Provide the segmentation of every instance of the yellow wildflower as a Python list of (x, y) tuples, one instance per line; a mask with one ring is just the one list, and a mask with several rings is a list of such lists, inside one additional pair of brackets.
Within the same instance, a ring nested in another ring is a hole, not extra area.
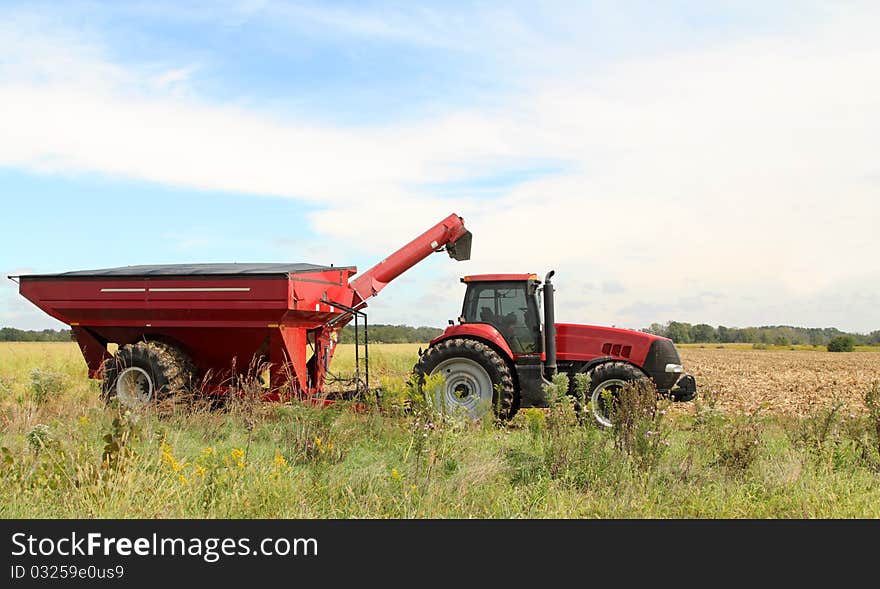
[(161, 459), (162, 463), (169, 467), (175, 473), (179, 472), (185, 465), (178, 462), (172, 453), (172, 447), (169, 445), (163, 442), (161, 446), (162, 452)]
[(235, 463), (238, 468), (243, 469), (245, 468), (244, 457), (244, 451), (239, 448), (235, 448), (230, 452), (230, 456)]

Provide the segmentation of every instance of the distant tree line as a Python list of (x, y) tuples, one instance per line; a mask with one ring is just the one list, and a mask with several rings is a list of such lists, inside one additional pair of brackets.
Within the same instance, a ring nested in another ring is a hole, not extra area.
[(33, 342), (56, 342), (71, 341), (72, 338), (70, 330), (54, 330), (50, 329), (38, 330), (24, 330), (8, 327), (0, 328), (0, 341)]
[(745, 343), (787, 346), (792, 345), (805, 345), (824, 346), (837, 337), (850, 337), (856, 345), (880, 345), (880, 330), (867, 334), (846, 333), (835, 328), (808, 328), (788, 326), (769, 326), (740, 328), (721, 326), (714, 327), (707, 324), (692, 324), (684, 322), (671, 321), (664, 324), (655, 323), (641, 331), (669, 338), (678, 343)]
[[(867, 334), (846, 333), (835, 328), (808, 328), (788, 326), (769, 326), (741, 328), (671, 321), (664, 324), (655, 323), (641, 331), (669, 338), (678, 343), (744, 343), (778, 345), (807, 345), (824, 346), (836, 338), (843, 337), (851, 338), (855, 345), (880, 345), (880, 330)], [(369, 343), (427, 343), (442, 333), (444, 329), (424, 326), (416, 327), (404, 325), (377, 324), (368, 326)], [(71, 330), (24, 330), (8, 327), (0, 328), (0, 341), (17, 341), (48, 342), (71, 341)], [(354, 343), (354, 325), (349, 323), (340, 334), (340, 343)]]
[[(423, 326), (415, 327), (404, 325), (374, 324), (368, 326), (369, 343), (427, 343), (442, 333), (444, 329)], [(354, 324), (348, 324), (340, 334), (340, 343), (354, 343)], [(363, 342), (363, 326), (361, 323), (359, 330), (360, 341)]]

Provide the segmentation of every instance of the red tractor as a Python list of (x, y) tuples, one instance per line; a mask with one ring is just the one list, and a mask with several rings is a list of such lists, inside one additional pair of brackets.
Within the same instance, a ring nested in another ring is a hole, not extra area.
[[(651, 381), (659, 393), (678, 401), (691, 401), (697, 392), (693, 375), (685, 374), (676, 348), (670, 339), (637, 331), (595, 326), (555, 323), (553, 270), (545, 277), (543, 287), (536, 274), (491, 274), (467, 276), (461, 279), (467, 285), (461, 316), (444, 331), (420, 357), (415, 369), (418, 375), (442, 374), (445, 382), (433, 393), (440, 406), (478, 417), (494, 409), (500, 418), (510, 418), (520, 407), (547, 407), (544, 385), (558, 372), (566, 373), (572, 383), (577, 373), (590, 375), (589, 393), (595, 419), (604, 427), (612, 426), (603, 391), (614, 394), (628, 383)], [(543, 321), (541, 315), (541, 294), (543, 298)]]

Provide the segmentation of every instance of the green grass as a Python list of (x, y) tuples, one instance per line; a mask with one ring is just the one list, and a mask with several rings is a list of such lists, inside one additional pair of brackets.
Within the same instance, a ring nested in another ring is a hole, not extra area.
[[(724, 415), (706, 398), (684, 411), (635, 420), (629, 432), (598, 430), (588, 419), (579, 423), (568, 404), (561, 403), (548, 410), (523, 410), (510, 424), (468, 423), (437, 417), (419, 406), (406, 413), (391, 403), (358, 414), (343, 406), (321, 410), (298, 404), (276, 405), (235, 402), (225, 411), (185, 411), (163, 418), (150, 414), (126, 416), (98, 401), (98, 384), (89, 380), (77, 347), (70, 344), (0, 344), (0, 495), (0, 517), (279, 518), (436, 518), (603, 517), (607, 518), (880, 517), (880, 458), (877, 440), (878, 415), (820, 411), (808, 419)], [(387, 400), (406, 395), (402, 381), (416, 358), (417, 345), (383, 346), (370, 346), (374, 372), (388, 389)], [(353, 350), (342, 347), (333, 368), (342, 373), (353, 366)]]

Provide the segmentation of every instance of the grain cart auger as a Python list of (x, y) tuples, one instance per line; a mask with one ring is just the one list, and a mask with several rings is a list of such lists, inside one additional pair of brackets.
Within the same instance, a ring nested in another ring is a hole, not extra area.
[(694, 377), (685, 373), (672, 340), (642, 332), (598, 326), (555, 323), (553, 271), (546, 275), (543, 286), (536, 274), (490, 274), (467, 276), (461, 279), (467, 285), (458, 325), (451, 321), (444, 333), (432, 341), (413, 369), (423, 383), (425, 375), (442, 374), (444, 383), (427, 392), (439, 407), (478, 418), (494, 410), (500, 418), (509, 418), (521, 407), (547, 407), (544, 386), (558, 371), (569, 375), (571, 394), (576, 374), (582, 373), (590, 376), (589, 395), (594, 418), (603, 427), (612, 427), (611, 411), (606, 406), (627, 383), (651, 383), (659, 393), (678, 401), (690, 401), (697, 394)]
[[(368, 299), (381, 291), (392, 280), (434, 252), (445, 251), (455, 260), (469, 260), (472, 237), (462, 218), (453, 213), (352, 281), (356, 267), (323, 266), (303, 263), (201, 264), (137, 266), (17, 277), (21, 294), (49, 315), (69, 325), (85, 359), (91, 378), (103, 380), (102, 394), (132, 408), (175, 398), (198, 383), (201, 392), (222, 397), (240, 389), (241, 375), (254, 366), (268, 366), (268, 376), (261, 379), (265, 400), (304, 399), (322, 405), (333, 401), (324, 386), (340, 329), (353, 320), (366, 319), (363, 310)], [(358, 380), (355, 392), (362, 394), (369, 385)], [(109, 344), (119, 347), (113, 355)]]

